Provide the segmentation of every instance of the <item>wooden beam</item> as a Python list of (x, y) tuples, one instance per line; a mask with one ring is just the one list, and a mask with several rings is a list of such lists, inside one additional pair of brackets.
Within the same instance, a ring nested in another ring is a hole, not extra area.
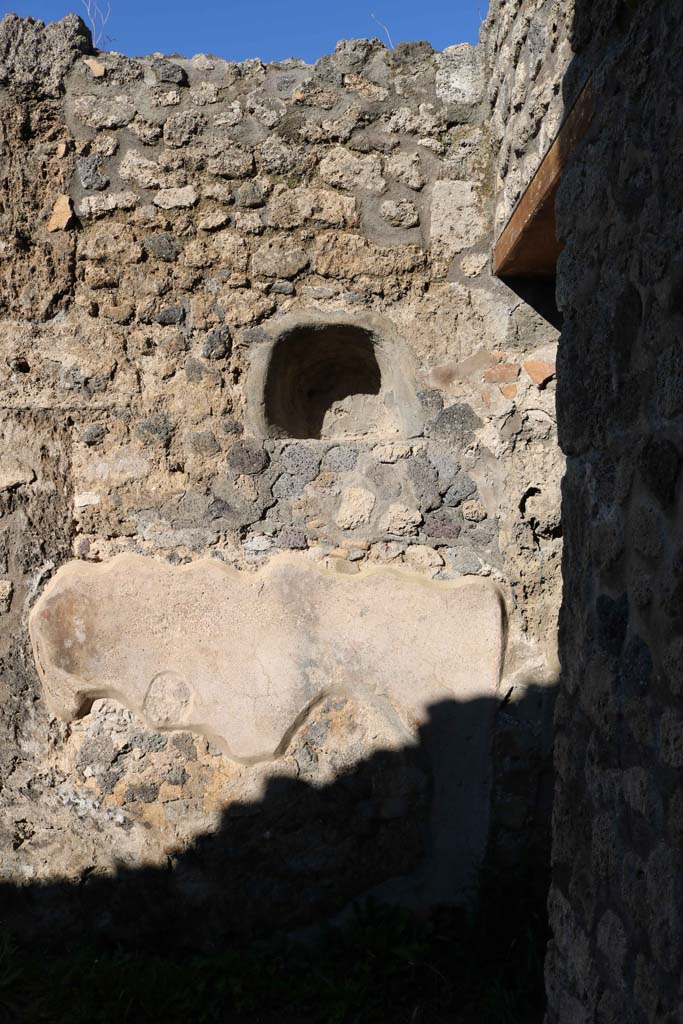
[(494, 247), (493, 260), (493, 275), (500, 277), (554, 277), (557, 262), (562, 246), (557, 237), (555, 218), (555, 200), (562, 174), (572, 154), (588, 129), (594, 113), (593, 82), (589, 80), (563, 124), (556, 138)]

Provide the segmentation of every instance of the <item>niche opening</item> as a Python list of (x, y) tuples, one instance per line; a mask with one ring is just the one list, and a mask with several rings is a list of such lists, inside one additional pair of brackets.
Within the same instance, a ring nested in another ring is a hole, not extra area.
[(393, 393), (387, 392), (372, 333), (350, 324), (322, 325), (315, 324), (296, 327), (280, 336), (274, 344), (267, 371), (265, 389), (265, 412), (270, 435), (309, 439), (391, 435), (399, 432)]

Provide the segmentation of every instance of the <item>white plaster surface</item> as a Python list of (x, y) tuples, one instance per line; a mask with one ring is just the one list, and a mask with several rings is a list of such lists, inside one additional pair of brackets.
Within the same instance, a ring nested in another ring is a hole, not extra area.
[(208, 736), (231, 758), (248, 764), (277, 757), (310, 708), (325, 695), (336, 692), (355, 695), (414, 726), (427, 719), (428, 709), (441, 701), (474, 702), (495, 697), (501, 667), (504, 633), (503, 610), (498, 589), (484, 579), (439, 583), (409, 572), (384, 569), (346, 577), (321, 568), (302, 556), (283, 553), (255, 572), (239, 571), (211, 558), (177, 568), (145, 556), (122, 554), (101, 565), (74, 561), (60, 568), (31, 611), (30, 630), (36, 662), (52, 712), (67, 721), (84, 714), (95, 698), (114, 697), (158, 729), (188, 728)]

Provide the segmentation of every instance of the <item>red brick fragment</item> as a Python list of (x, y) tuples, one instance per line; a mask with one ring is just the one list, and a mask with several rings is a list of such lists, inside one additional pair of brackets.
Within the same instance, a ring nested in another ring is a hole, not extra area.
[(524, 368), (539, 389), (543, 389), (547, 384), (555, 375), (556, 371), (554, 365), (542, 360), (530, 360), (524, 363)]

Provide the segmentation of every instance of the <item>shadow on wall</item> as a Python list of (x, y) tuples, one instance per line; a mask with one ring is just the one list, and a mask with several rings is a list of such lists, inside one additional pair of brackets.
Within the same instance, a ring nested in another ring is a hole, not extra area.
[[(413, 1022), (540, 1022), (543, 1005), (542, 962), (546, 939), (545, 918), (546, 875), (531, 854), (539, 846), (530, 840), (527, 865), (517, 862), (510, 872), (485, 866), (478, 909), (428, 907), (419, 901), (439, 852), (433, 848), (434, 814), (449, 814), (432, 782), (433, 757), (444, 757), (444, 738), (481, 719), (482, 709), (445, 701), (433, 707), (415, 745), (377, 753), (320, 788), (298, 779), (271, 778), (261, 802), (226, 806), (218, 830), (199, 836), (188, 849), (169, 856), (167, 867), (122, 868), (113, 878), (86, 873), (78, 883), (4, 884), (0, 887), (1, 926), (5, 942), (0, 948), (0, 1004), (5, 1020), (95, 1022), (207, 1021)], [(528, 773), (531, 722), (537, 720), (539, 699), (547, 702), (553, 691), (530, 691), (518, 705), (495, 702), (495, 745), (505, 733), (501, 757), (513, 788), (516, 773)], [(546, 834), (549, 803), (540, 786), (530, 797), (525, 831)], [(446, 842), (468, 846), (466, 822), (451, 820)], [(382, 905), (382, 893), (390, 891), (393, 906)]]
[(683, 366), (681, 362), (680, 224), (671, 212), (682, 209), (680, 99), (683, 83), (681, 9), (680, 0), (576, 0), (572, 46), (576, 55), (562, 85), (567, 107), (592, 72), (596, 112), (590, 132), (574, 155), (558, 195), (558, 226), (567, 243), (558, 273), (565, 320), (559, 351), (557, 401), (560, 442), (569, 459), (563, 491), (564, 587), (559, 639), (563, 675), (558, 704), (551, 921), (553, 936), (548, 959), (549, 1024), (602, 1020), (644, 1022), (681, 1020), (681, 755), (681, 414), (683, 410)]
[(549, 279), (525, 277), (507, 277), (502, 282), (508, 287), (552, 327), (561, 332), (562, 327), (562, 315), (557, 306), (555, 293), (556, 289), (556, 283), (555, 278)]

